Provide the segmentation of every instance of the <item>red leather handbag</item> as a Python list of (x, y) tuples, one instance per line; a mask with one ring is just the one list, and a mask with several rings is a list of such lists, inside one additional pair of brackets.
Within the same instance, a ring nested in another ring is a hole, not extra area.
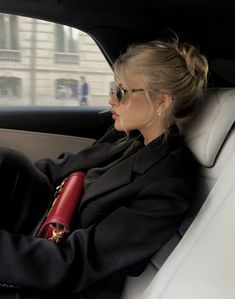
[(45, 219), (40, 227), (36, 236), (42, 238), (49, 240), (57, 244), (68, 235), (71, 231), (71, 227), (83, 190), (84, 183), (85, 173), (81, 172), (74, 172), (63, 181), (59, 187), (57, 187), (55, 195), (55, 199), (52, 206)]

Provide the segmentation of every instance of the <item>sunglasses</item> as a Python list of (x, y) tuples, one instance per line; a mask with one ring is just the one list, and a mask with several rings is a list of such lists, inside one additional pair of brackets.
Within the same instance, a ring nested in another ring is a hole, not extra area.
[(122, 88), (118, 86), (115, 86), (111, 88), (110, 89), (109, 95), (110, 97), (114, 95), (119, 102), (123, 99), (125, 95), (133, 93), (145, 91), (145, 89), (133, 89), (127, 90)]

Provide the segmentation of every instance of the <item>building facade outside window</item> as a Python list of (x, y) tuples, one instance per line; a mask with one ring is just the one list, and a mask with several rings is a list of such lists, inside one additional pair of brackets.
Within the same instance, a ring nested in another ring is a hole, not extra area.
[(0, 77), (0, 98), (6, 97), (9, 98), (17, 98), (21, 96), (21, 79), (12, 77)]
[(76, 29), (71, 27), (58, 24), (55, 24), (55, 28), (56, 48), (56, 52), (74, 53), (78, 53), (78, 43), (79, 31)]
[(0, 49), (6, 49), (17, 50), (18, 48), (18, 40), (17, 36), (18, 30), (17, 16), (12, 15), (0, 14), (0, 29), (1, 27), (0, 34)]
[[(100, 50), (91, 37), (85, 33), (76, 29), (46, 21), (19, 16), (13, 16), (4, 14), (0, 14), (0, 23), (1, 27), (0, 36), (0, 78), (18, 78), (16, 83), (7, 79), (1, 79), (0, 85), (0, 106), (18, 105), (43, 106), (108, 106), (109, 81), (113, 81), (113, 73), (111, 68), (108, 64)], [(86, 83), (82, 90), (83, 78)]]
[(60, 100), (63, 99), (72, 99), (70, 98), (77, 99), (78, 97), (78, 81), (76, 80), (61, 79), (57, 79), (56, 82), (56, 98)]

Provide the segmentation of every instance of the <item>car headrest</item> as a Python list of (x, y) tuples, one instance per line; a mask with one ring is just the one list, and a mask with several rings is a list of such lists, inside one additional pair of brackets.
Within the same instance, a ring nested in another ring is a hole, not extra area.
[(188, 146), (200, 164), (205, 167), (211, 167), (213, 166), (223, 144), (235, 120), (235, 89), (229, 89), (209, 89), (200, 104), (188, 129), (185, 133), (185, 139)]

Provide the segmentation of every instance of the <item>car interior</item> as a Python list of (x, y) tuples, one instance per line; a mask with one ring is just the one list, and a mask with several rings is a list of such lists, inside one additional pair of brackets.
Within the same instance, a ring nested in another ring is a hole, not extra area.
[[(234, 287), (232, 278), (234, 273), (234, 239), (232, 238), (234, 193), (233, 170), (235, 142), (234, 135), (234, 119), (235, 107), (234, 103), (235, 89), (210, 89), (202, 102), (186, 135), (187, 144), (195, 156), (198, 162), (198, 185), (196, 199), (191, 211), (181, 225), (177, 233), (156, 254), (140, 277), (128, 279), (124, 293), (123, 298), (163, 298), (167, 299), (180, 298), (234, 298)], [(220, 125), (223, 118), (223, 126)]]
[[(232, 1), (194, 0), (159, 1), (148, 0), (143, 3), (128, 0), (115, 3), (105, 0), (96, 1), (70, 0), (18, 0), (6, 1), (0, 0), (0, 13), (16, 15), (49, 21), (76, 28), (86, 33), (92, 38), (111, 67), (117, 57), (132, 43), (161, 39), (168, 39), (178, 35), (180, 40), (195, 44), (208, 59), (210, 67), (208, 89), (195, 114), (192, 124), (185, 134), (187, 144), (198, 162), (197, 200), (175, 235), (152, 257), (151, 261), (140, 276), (127, 278), (122, 299), (233, 299), (235, 291), (233, 280), (235, 273), (235, 242), (233, 231), (235, 220), (233, 169), (235, 165), (235, 134), (234, 130), (235, 108), (235, 58), (235, 41), (233, 37), (235, 18), (235, 5)], [(0, 107), (0, 146), (6, 146), (18, 149), (33, 161), (46, 157), (55, 158), (62, 152), (67, 151), (75, 153), (89, 145), (104, 134), (112, 122), (108, 106), (76, 107), (29, 106), (6, 106)]]

